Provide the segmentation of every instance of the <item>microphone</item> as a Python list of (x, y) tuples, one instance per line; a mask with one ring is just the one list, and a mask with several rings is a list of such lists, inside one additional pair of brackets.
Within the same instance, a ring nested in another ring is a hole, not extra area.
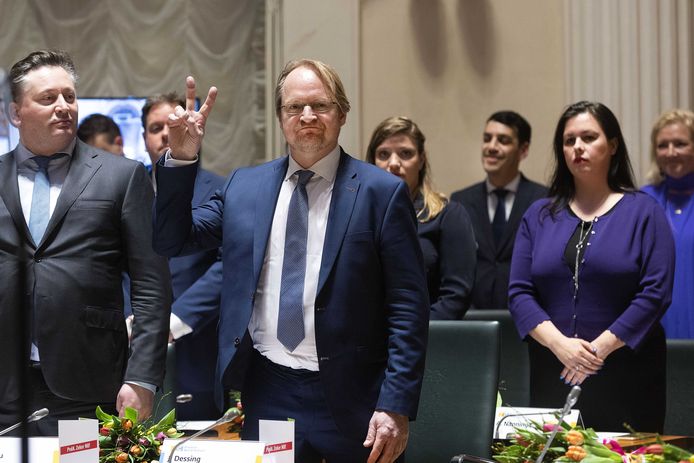
[(562, 412), (564, 415), (568, 414), (576, 403), (579, 397), (581, 392), (581, 388), (577, 385), (570, 390), (568, 395)]
[(171, 463), (175, 450), (180, 446), (185, 443), (199, 436), (213, 428), (217, 426), (231, 421), (237, 417), (241, 415), (241, 411), (234, 407), (228, 410), (225, 414), (212, 424), (201, 430), (183, 439), (172, 447), (169, 455), (167, 459), (167, 463)]
[(537, 458), (536, 463), (542, 463), (543, 460), (555, 437), (565, 417), (576, 403), (581, 392), (581, 388), (577, 385), (573, 386), (568, 395), (564, 406), (559, 417), (557, 426), (555, 426), (546, 443), (541, 453)]
[[(49, 410), (45, 407), (34, 412), (26, 418), (26, 423), (34, 422), (42, 419), (49, 414)], [(21, 421), (11, 426), (0, 431), (0, 436), (8, 433), (20, 426), (24, 420)]]

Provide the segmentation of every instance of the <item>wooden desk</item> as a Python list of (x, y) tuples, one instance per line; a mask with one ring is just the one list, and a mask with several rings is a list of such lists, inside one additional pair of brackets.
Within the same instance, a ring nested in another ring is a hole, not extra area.
[[(656, 435), (652, 434), (641, 438), (621, 437), (614, 439), (626, 450), (633, 450), (640, 447), (656, 443)], [(682, 448), (690, 451), (694, 451), (694, 437), (688, 436), (660, 436), (660, 440), (665, 442)]]

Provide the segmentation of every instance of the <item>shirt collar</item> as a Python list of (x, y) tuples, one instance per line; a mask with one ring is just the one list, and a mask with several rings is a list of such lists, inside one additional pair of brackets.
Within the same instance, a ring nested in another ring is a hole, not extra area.
[[(518, 189), (521, 176), (519, 172), (516, 177), (510, 182), (506, 185), (502, 187), (505, 190), (514, 194), (515, 195)], [(492, 194), (492, 192), (498, 188), (491, 183), (487, 177), (486, 181), (487, 195)]]
[[(341, 148), (337, 145), (331, 152), (311, 166), (309, 170), (314, 172), (314, 178), (317, 176), (321, 177), (331, 183), (333, 183), (335, 178), (340, 159)], [(288, 168), (284, 180), (288, 179), (295, 173), (300, 170), (306, 170), (295, 161), (290, 154)]]
[[(15, 153), (15, 157), (17, 165), (21, 165), (28, 160), (37, 155), (33, 153), (20, 142), (19, 142)], [(76, 145), (76, 138), (73, 138), (71, 142), (63, 149), (56, 152), (56, 153), (63, 153), (70, 157), (71, 157)]]

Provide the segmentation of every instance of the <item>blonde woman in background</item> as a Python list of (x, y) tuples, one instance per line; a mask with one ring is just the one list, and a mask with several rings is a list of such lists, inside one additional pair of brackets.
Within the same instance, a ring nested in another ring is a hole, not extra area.
[(418, 220), (418, 235), (424, 258), (431, 308), (431, 319), (461, 319), (469, 307), (476, 266), (476, 243), (469, 216), (462, 205), (449, 202), (445, 196), (432, 188), (425, 144), (425, 136), (413, 121), (405, 117), (390, 117), (379, 124), (372, 135), (367, 151), (366, 161), (403, 179), (408, 186)]
[(694, 201), (692, 200), (694, 191), (694, 112), (687, 110), (675, 109), (663, 113), (656, 121), (653, 127), (651, 137), (651, 152), (652, 166), (649, 176), (649, 184), (642, 189), (655, 198), (665, 211), (675, 239), (676, 251), (675, 278), (671, 304), (661, 320), (668, 338), (694, 338)]

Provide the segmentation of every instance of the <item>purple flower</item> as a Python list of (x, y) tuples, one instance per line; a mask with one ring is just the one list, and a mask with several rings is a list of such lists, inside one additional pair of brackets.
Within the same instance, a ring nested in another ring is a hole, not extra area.
[(146, 447), (151, 445), (151, 443), (149, 439), (145, 437), (143, 437), (139, 439), (139, 442), (141, 445)]
[(163, 442), (166, 437), (167, 437), (165, 433), (163, 432), (159, 432), (156, 437), (157, 440), (161, 442)]
[(125, 436), (119, 436), (116, 443), (117, 446), (122, 447), (128, 446), (130, 442), (128, 438)]

